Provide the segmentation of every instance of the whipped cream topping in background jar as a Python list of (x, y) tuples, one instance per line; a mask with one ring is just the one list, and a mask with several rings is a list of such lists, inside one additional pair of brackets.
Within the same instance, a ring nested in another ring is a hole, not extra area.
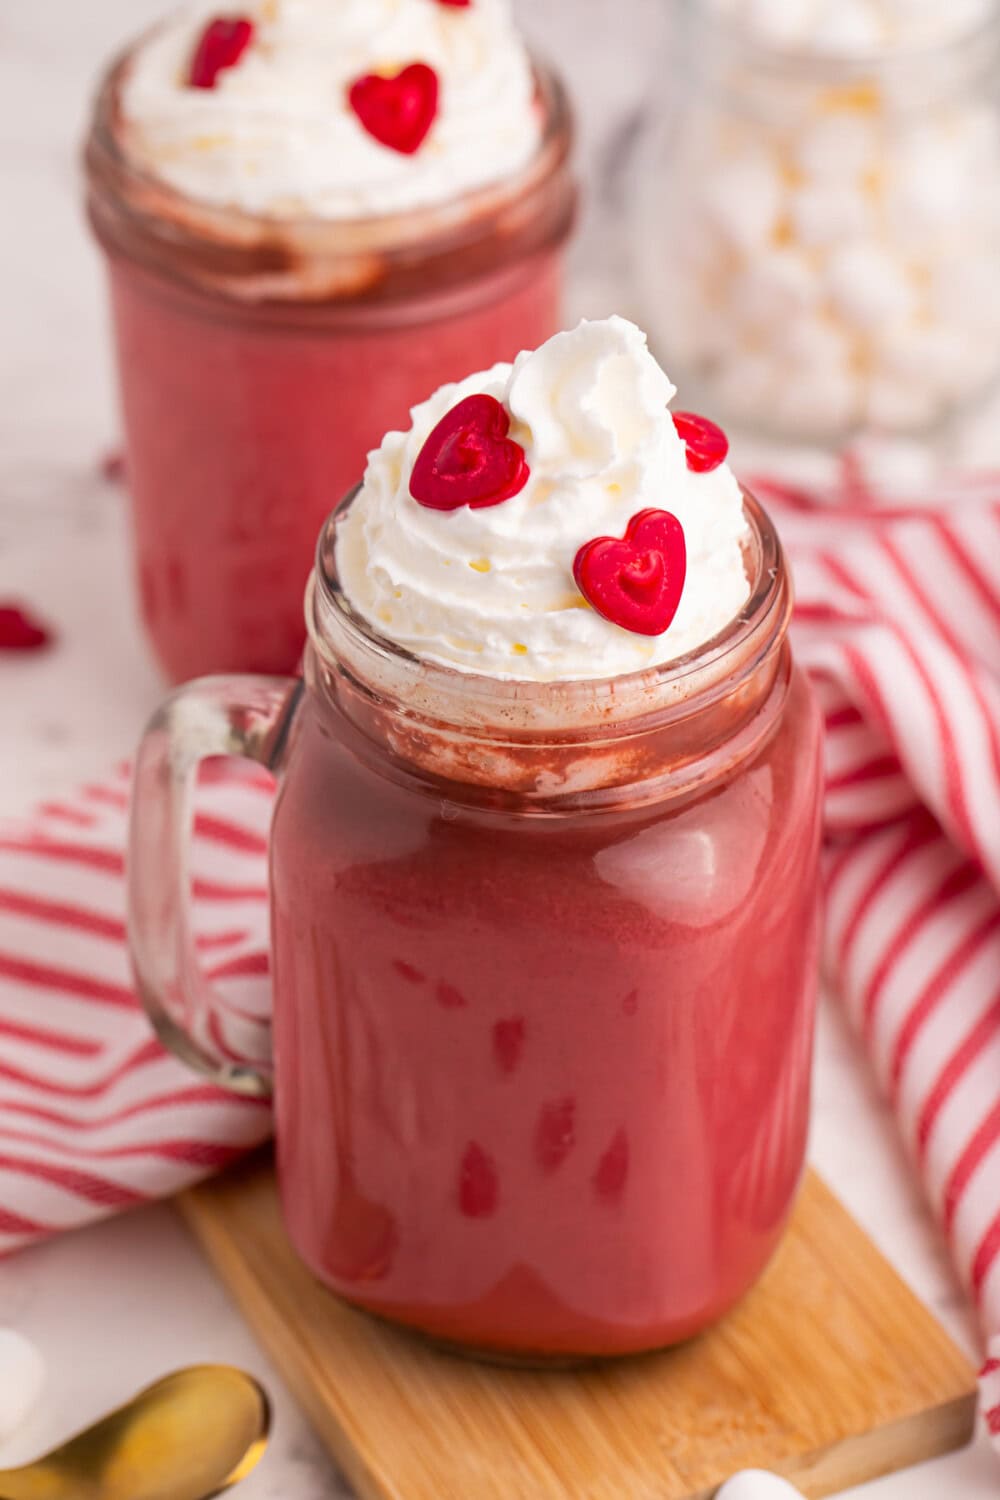
[[(205, 26), (220, 14), (216, 0), (198, 0), (156, 28), (138, 47), (123, 77), (120, 98), (123, 144), (135, 163), (192, 199), (285, 219), (300, 217), (341, 219), (400, 212), (443, 202), (524, 171), (537, 151), (544, 129), (531, 61), (511, 15), (509, 0), (478, 0), (466, 6), (443, 0), (258, 0), (242, 8), (254, 34), (238, 64), (221, 71), (213, 88), (190, 88), (187, 73)], [(438, 107), (425, 142), (415, 151), (393, 150), (372, 135), (351, 104), (351, 85), (366, 74), (390, 78), (414, 63), (433, 69), (437, 81)]]
[(728, 421), (764, 435), (832, 443), (861, 432), (920, 434), (931, 430), (985, 393), (1000, 372), (1000, 100), (995, 85), (1000, 49), (1000, 11), (993, 0), (732, 0), (694, 0), (680, 7), (675, 70), (634, 180), (636, 264), (652, 343), (689, 395)]
[(560, 325), (564, 251), (575, 215), (571, 117), (560, 79), (524, 49), (506, 0), (242, 0), (222, 10), (199, 0), (142, 38), (112, 63), (99, 88), (85, 154), (88, 213), (108, 263), (141, 610), (160, 664), (174, 681), (224, 670), (289, 671), (300, 656), (304, 638), (301, 603), (319, 527), (334, 498), (355, 483), (367, 452), (425, 396), (463, 369), (486, 367), (546, 340)]

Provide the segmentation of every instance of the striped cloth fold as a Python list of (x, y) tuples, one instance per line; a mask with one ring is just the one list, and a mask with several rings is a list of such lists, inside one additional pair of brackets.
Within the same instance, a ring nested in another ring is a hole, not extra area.
[[(1000, 1451), (1000, 475), (972, 476), (911, 500), (881, 497), (846, 460), (840, 483), (823, 493), (764, 478), (755, 487), (775, 516), (796, 571), (796, 652), (816, 684), (826, 721), (826, 962), (886, 1093), (982, 1325), (988, 1356), (981, 1378), (986, 1425)], [(224, 1095), (162, 1052), (135, 1002), (125, 949), (123, 862), (128, 776), (124, 767), (107, 782), (41, 808), (21, 826), (0, 829), (0, 1251), (175, 1191), (267, 1137), (271, 1121), (266, 1103)], [(194, 841), (193, 893), (197, 942), (220, 994), (210, 1038), (225, 1051), (230, 1021), (241, 1037), (256, 1027), (266, 1046), (267, 967), (266, 842), (271, 784), (254, 774), (231, 771), (204, 787)]]
[[(0, 1252), (177, 1191), (269, 1137), (272, 1116), (266, 1102), (224, 1094), (165, 1052), (153, 1035), (133, 990), (125, 939), (125, 858), (129, 772), (124, 766), (108, 780), (42, 806), (23, 824), (0, 828)], [(234, 770), (203, 790), (192, 852), (193, 928), (205, 969), (218, 987), (215, 1040), (224, 1046), (227, 1015), (256, 1017), (263, 1028), (267, 1011), (266, 837), (271, 805), (271, 781)]]
[(1000, 1445), (1000, 789), (1000, 476), (975, 476), (907, 502), (874, 493), (853, 466), (846, 463), (843, 482), (827, 495), (764, 479), (756, 487), (775, 517), (794, 564), (796, 584), (796, 651), (818, 690), (826, 724), (826, 964), (868, 1053), (980, 1319), (990, 1354), (982, 1379), (984, 1412), (994, 1443)]

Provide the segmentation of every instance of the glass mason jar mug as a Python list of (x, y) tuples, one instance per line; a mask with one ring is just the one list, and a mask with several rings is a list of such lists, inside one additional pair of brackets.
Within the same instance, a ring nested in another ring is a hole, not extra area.
[[(151, 722), (137, 760), (130, 849), (130, 937), (140, 992), (161, 1037), (187, 1060), (235, 1090), (274, 1093), (280, 1194), (292, 1243), (320, 1279), (349, 1301), (450, 1343), (527, 1360), (621, 1354), (676, 1342), (718, 1318), (755, 1280), (777, 1244), (800, 1178), (807, 1132), (816, 973), (820, 766), (819, 715), (787, 642), (791, 595), (780, 544), (759, 504), (748, 494), (750, 599), (743, 613), (707, 646), (669, 665), (613, 680), (537, 683), (499, 681), (423, 662), (375, 635), (350, 609), (337, 583), (334, 516), (323, 531), (307, 603), (306, 679), (212, 678), (181, 688)], [(187, 907), (186, 824), (190, 787), (204, 757), (242, 753), (270, 768), (280, 782), (270, 841), (273, 962), (273, 1063), (257, 1069), (220, 1056), (212, 1043), (214, 995), (198, 969)]]
[(676, 86), (654, 109), (634, 182), (635, 246), (645, 319), (665, 365), (697, 406), (762, 435), (833, 443), (860, 432), (924, 434), (975, 402), (1000, 377), (1000, 99), (994, 83), (1000, 55), (1000, 5), (986, 0), (963, 26), (956, 14), (945, 42), (840, 53), (782, 46), (738, 24), (706, 0), (674, 0), (678, 16)]
[(543, 342), (560, 328), (563, 253), (574, 215), (575, 191), (569, 162), (572, 126), (565, 92), (555, 74), (536, 64), (536, 105), (543, 125), (536, 155), (517, 176), (430, 207), (365, 219), (339, 220), (264, 217), (192, 200), (149, 175), (128, 155), (119, 100), (131, 52), (112, 66), (100, 90), (85, 153), (90, 224), (107, 256), (141, 609), (148, 633), (165, 673), (175, 682), (211, 671), (293, 671), (303, 644), (301, 601), (317, 533), (335, 497), (345, 494), (386, 431), (405, 426), (409, 409), (464, 368), (486, 368)]

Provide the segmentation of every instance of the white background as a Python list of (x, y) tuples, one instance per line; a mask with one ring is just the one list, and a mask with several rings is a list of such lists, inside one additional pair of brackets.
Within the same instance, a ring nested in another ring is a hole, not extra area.
[[(49, 656), (0, 663), (0, 815), (20, 813), (36, 799), (99, 774), (130, 748), (162, 689), (134, 622), (121, 490), (100, 478), (99, 460), (117, 441), (99, 264), (82, 225), (76, 158), (92, 82), (104, 57), (157, 13), (156, 0), (0, 0), (0, 597), (21, 594), (56, 623), (61, 643)], [(20, 1327), (40, 1344), (49, 1364), (48, 1391), (32, 1423), (0, 1452), (0, 1464), (21, 1461), (171, 1367), (203, 1360), (232, 1360), (260, 1373), (276, 1398), (278, 1419), (271, 1453), (239, 1493), (249, 1500), (312, 1500), (347, 1493), (225, 1295), (168, 1209), (147, 1210), (0, 1264), (0, 1323)], [(648, 78), (667, 76), (655, 67), (663, 0), (524, 0), (524, 23), (549, 51), (562, 59), (576, 89), (585, 164), (594, 189), (574, 267), (572, 310), (593, 316), (633, 309), (614, 252), (622, 241), (621, 168), (635, 130)], [(860, 1056), (831, 1005), (822, 1015), (812, 1153), (814, 1161), (919, 1293), (972, 1353), (973, 1326)], [(983, 1500), (996, 1494), (1000, 1473), (981, 1438), (966, 1452), (865, 1488), (864, 1500)]]

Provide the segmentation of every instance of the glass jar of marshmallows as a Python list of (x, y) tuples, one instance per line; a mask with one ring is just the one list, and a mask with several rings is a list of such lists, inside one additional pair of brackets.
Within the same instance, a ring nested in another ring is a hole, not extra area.
[(993, 0), (745, 0), (675, 0), (681, 24), (675, 33), (674, 89), (647, 133), (635, 195), (637, 268), (646, 320), (661, 357), (694, 402), (759, 435), (835, 443), (860, 432), (927, 433), (983, 395), (1000, 373), (1000, 94), (995, 83), (1000, 52), (1000, 4)]

